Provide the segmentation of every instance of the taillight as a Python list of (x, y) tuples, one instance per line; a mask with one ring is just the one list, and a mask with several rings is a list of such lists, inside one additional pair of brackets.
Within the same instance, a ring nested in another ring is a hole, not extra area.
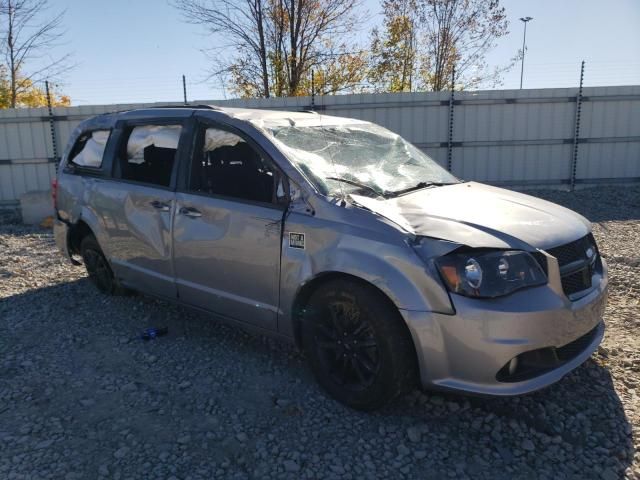
[(53, 205), (54, 210), (57, 210), (57, 193), (58, 183), (57, 178), (52, 179), (51, 188), (51, 193)]

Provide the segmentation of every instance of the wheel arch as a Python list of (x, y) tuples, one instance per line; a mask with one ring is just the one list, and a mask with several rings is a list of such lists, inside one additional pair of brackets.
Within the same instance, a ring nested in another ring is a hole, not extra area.
[(296, 294), (293, 304), (291, 314), (294, 340), (296, 347), (301, 348), (301, 335), (302, 313), (311, 296), (320, 286), (332, 281), (344, 279), (355, 282), (372, 289), (391, 307), (396, 311), (401, 322), (407, 333), (411, 336), (410, 330), (399, 311), (397, 306), (393, 301), (389, 295), (378, 286), (367, 280), (352, 274), (338, 271), (328, 271), (319, 274), (301, 286)]
[(401, 335), (405, 336), (406, 343), (402, 343), (407, 346), (402, 349), (408, 362), (403, 374), (404, 378), (403, 382), (411, 387), (417, 385), (420, 379), (420, 360), (413, 335), (398, 307), (384, 291), (373, 283), (355, 275), (337, 271), (330, 271), (318, 275), (301, 286), (295, 298), (292, 314), (292, 323), (295, 345), (302, 351), (302, 319), (305, 306), (314, 292), (323, 285), (336, 280), (347, 280), (365, 287), (373, 292), (396, 313), (397, 319), (389, 318), (389, 322), (397, 322)]
[(72, 254), (80, 254), (80, 246), (83, 238), (84, 238), (88, 235), (95, 235), (95, 234), (89, 225), (83, 219), (79, 219), (76, 223), (70, 225), (67, 239), (69, 252)]

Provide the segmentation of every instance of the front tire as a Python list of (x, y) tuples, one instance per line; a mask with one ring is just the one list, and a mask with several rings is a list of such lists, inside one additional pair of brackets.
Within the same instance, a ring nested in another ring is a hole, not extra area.
[(353, 280), (341, 279), (322, 284), (311, 296), (303, 313), (301, 333), (302, 345), (317, 381), (333, 398), (355, 409), (369, 411), (382, 407), (415, 385), (417, 373), (415, 351), (410, 334), (396, 308), (374, 287)]

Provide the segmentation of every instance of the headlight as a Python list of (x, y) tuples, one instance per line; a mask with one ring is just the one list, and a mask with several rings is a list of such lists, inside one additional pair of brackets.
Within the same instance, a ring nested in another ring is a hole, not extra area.
[(522, 288), (540, 285), (547, 283), (546, 275), (536, 260), (529, 253), (522, 251), (481, 251), (477, 252), (454, 253), (437, 258), (435, 263), (448, 289), (452, 292), (471, 297), (490, 298), (506, 295)]

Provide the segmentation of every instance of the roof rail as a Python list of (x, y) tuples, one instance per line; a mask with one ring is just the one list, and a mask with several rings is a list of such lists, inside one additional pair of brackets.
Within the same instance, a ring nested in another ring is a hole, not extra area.
[(153, 109), (162, 109), (183, 108), (200, 109), (221, 110), (220, 107), (214, 106), (213, 105), (197, 104), (193, 105), (189, 104), (184, 104), (182, 105), (156, 105), (148, 107), (141, 107), (140, 109), (148, 108)]

